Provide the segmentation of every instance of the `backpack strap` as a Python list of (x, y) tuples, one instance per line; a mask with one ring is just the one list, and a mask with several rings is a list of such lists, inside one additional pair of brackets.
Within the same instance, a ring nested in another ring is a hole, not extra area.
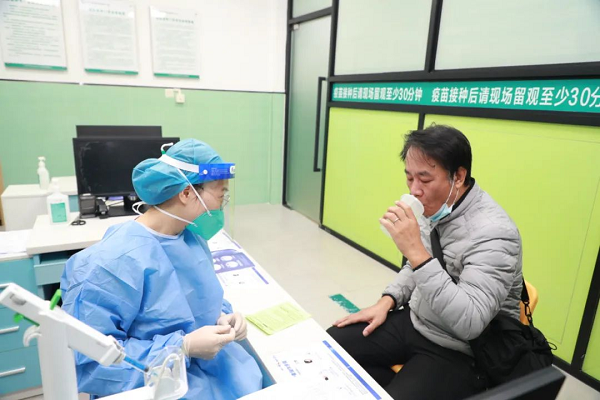
[(530, 325), (533, 326), (533, 322), (532, 315), (530, 307), (530, 300), (525, 282), (523, 277), (521, 299), (524, 305), (524, 309), (526, 317)]
[[(431, 244), (433, 255), (440, 263), (443, 269), (447, 272), (446, 264), (444, 260), (438, 231), (434, 227), (430, 234)], [(528, 291), (523, 277), (522, 287), (521, 300), (524, 304), (525, 314), (530, 325), (533, 326), (533, 322), (532, 315), (530, 307)], [(456, 280), (449, 274), (453, 282), (456, 283)]]
[[(433, 228), (430, 234), (431, 245), (433, 254), (433, 257), (437, 258), (440, 263), (442, 267), (448, 274), (451, 278), (454, 283), (457, 281), (448, 273), (444, 259), (440, 241), (439, 234), (436, 228)], [(529, 301), (530, 301), (527, 289), (525, 282), (523, 277), (521, 299), (524, 305), (525, 314), (530, 325), (533, 326), (533, 322), (531, 310)], [(405, 258), (403, 258), (403, 265), (405, 262)]]
[(456, 285), (456, 280), (448, 273), (444, 259), (440, 241), (439, 234), (436, 228), (433, 228), (430, 234), (431, 245), (434, 258), (437, 258), (442, 267), (448, 274)]

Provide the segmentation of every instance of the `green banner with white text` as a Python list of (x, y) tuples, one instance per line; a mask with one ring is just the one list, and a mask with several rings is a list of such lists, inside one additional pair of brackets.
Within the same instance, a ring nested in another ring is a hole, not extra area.
[(600, 79), (587, 79), (585, 80), (549, 80), (503, 81), (435, 82), (371, 83), (333, 83), (332, 102), (347, 102), (436, 106), (528, 110), (600, 113)]

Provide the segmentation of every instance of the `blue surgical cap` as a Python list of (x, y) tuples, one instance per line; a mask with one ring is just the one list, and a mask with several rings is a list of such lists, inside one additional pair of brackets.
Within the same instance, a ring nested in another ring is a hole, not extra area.
[[(157, 205), (162, 203), (176, 195), (185, 189), (190, 184), (196, 184), (200, 183), (200, 176), (196, 173), (185, 171), (181, 171), (188, 178), (189, 183), (184, 178), (177, 168), (153, 158), (141, 162), (133, 169), (132, 178), (134, 189), (141, 200), (150, 205)], [(222, 163), (224, 162), (214, 149), (207, 144), (195, 139), (187, 139), (177, 143), (168, 149), (166, 154), (174, 159), (191, 164), (203, 164)]]

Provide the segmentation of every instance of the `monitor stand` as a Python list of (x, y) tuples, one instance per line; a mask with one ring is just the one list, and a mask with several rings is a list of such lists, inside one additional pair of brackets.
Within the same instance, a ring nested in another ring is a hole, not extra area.
[[(127, 197), (124, 203), (125, 204), (110, 206), (108, 209), (107, 217), (118, 217), (123, 216), (138, 215), (133, 211), (132, 207), (134, 203), (130, 201)], [(139, 208), (139, 210), (142, 214), (148, 210), (151, 206), (146, 204), (142, 204)], [(137, 197), (136, 200), (140, 200)]]
[(118, 206), (110, 206), (108, 209), (108, 217), (119, 217), (123, 216), (136, 215), (136, 214), (132, 209), (127, 209), (122, 205)]

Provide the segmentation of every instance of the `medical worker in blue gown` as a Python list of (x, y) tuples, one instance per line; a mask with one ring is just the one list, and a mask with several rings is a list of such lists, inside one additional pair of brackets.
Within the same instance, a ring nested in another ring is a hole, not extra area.
[[(158, 159), (147, 159), (135, 167), (132, 178), (135, 189), (140, 198), (152, 207), (137, 219), (114, 226), (107, 231), (102, 241), (76, 254), (68, 261), (61, 279), (63, 310), (106, 335), (111, 335), (123, 345), (128, 356), (148, 365), (166, 345), (182, 346), (187, 359), (189, 389), (184, 399), (234, 399), (261, 389), (262, 375), (254, 359), (236, 342), (246, 338), (246, 322), (241, 314), (232, 312), (230, 304), (223, 298), (223, 291), (215, 274), (207, 241), (223, 227), (223, 208), (228, 200), (228, 179), (233, 178), (234, 165), (225, 163), (213, 149), (203, 142), (191, 139), (177, 143)], [(143, 374), (125, 364), (106, 367), (76, 352), (78, 391), (98, 396), (110, 395), (143, 386)]]

